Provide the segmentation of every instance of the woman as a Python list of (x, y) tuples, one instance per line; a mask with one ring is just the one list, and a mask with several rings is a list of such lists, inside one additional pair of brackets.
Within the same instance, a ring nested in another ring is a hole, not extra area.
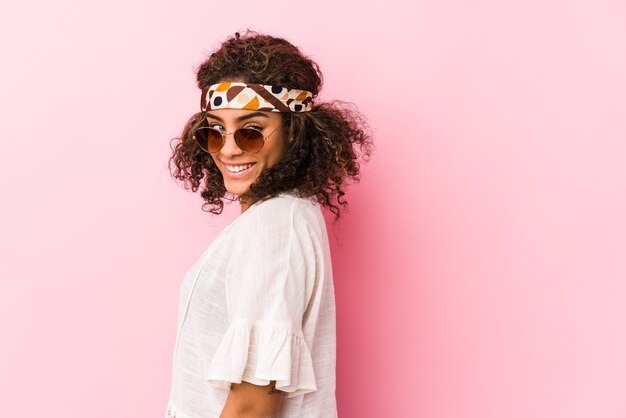
[(173, 176), (195, 192), (203, 184), (202, 196), (211, 213), (221, 214), (225, 198), (241, 202), (242, 214), (226, 226), (188, 272), (182, 284), (170, 398), (166, 417), (186, 418), (277, 417), (336, 417), (335, 391), (335, 307), (330, 250), (321, 206), (327, 206), (338, 219), (346, 202), (342, 199), (345, 180), (358, 180), (360, 156), (370, 157), (371, 139), (359, 114), (335, 103), (317, 103), (315, 99), (323, 82), (317, 65), (286, 40), (249, 31), (227, 39), (198, 69), (197, 79), (201, 94), (201, 110), (188, 121), (170, 159)]

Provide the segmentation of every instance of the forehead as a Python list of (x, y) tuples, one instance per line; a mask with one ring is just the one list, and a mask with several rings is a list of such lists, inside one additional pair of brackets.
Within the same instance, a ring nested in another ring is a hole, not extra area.
[(217, 120), (225, 122), (229, 121), (234, 122), (238, 122), (254, 118), (258, 119), (267, 120), (268, 122), (278, 120), (280, 119), (280, 115), (276, 112), (238, 109), (217, 109), (205, 112), (207, 116)]

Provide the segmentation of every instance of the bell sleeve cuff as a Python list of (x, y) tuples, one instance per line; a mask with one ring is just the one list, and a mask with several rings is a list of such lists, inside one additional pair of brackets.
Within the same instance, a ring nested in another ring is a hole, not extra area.
[(303, 335), (295, 332), (289, 327), (283, 324), (275, 323), (269, 323), (259, 320), (237, 319), (230, 324), (222, 339), (210, 364), (206, 379), (210, 384), (225, 389), (229, 389), (231, 383), (240, 383), (244, 381), (257, 385), (268, 385), (272, 379), (276, 381), (276, 389), (283, 391), (286, 398), (290, 398), (317, 390), (311, 354)]

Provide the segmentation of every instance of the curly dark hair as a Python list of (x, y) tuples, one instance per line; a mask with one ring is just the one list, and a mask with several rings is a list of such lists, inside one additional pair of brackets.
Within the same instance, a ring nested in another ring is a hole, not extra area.
[[(243, 195), (228, 200), (241, 200), (252, 203), (270, 198), (287, 191), (301, 197), (315, 197), (320, 204), (329, 208), (338, 220), (341, 211), (346, 205), (344, 186), (346, 180), (358, 181), (360, 172), (359, 159), (369, 160), (373, 147), (370, 130), (363, 116), (349, 103), (337, 101), (322, 103), (314, 103), (312, 110), (304, 112), (281, 112), (283, 130), (292, 138), (281, 160), (263, 171)], [(302, 54), (299, 49), (284, 39), (247, 30), (244, 34), (237, 33), (223, 42), (197, 70), (197, 84), (200, 89), (224, 81), (240, 81), (311, 91), (315, 100), (323, 83), (323, 77), (317, 63)], [(199, 147), (192, 137), (202, 122), (205, 115), (201, 112), (193, 115), (186, 124), (180, 137), (172, 139), (178, 141), (168, 164), (172, 176), (195, 193), (203, 182), (201, 197), (206, 201), (201, 208), (206, 211), (207, 204), (211, 213), (221, 214), (227, 193), (222, 175), (210, 155)]]

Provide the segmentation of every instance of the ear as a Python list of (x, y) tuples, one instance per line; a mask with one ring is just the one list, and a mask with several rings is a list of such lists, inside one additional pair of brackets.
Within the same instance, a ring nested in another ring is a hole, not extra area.
[(294, 121), (290, 116), (292, 115), (288, 115), (286, 130), (286, 133), (288, 138), (288, 142), (291, 143), (293, 142), (295, 135)]

